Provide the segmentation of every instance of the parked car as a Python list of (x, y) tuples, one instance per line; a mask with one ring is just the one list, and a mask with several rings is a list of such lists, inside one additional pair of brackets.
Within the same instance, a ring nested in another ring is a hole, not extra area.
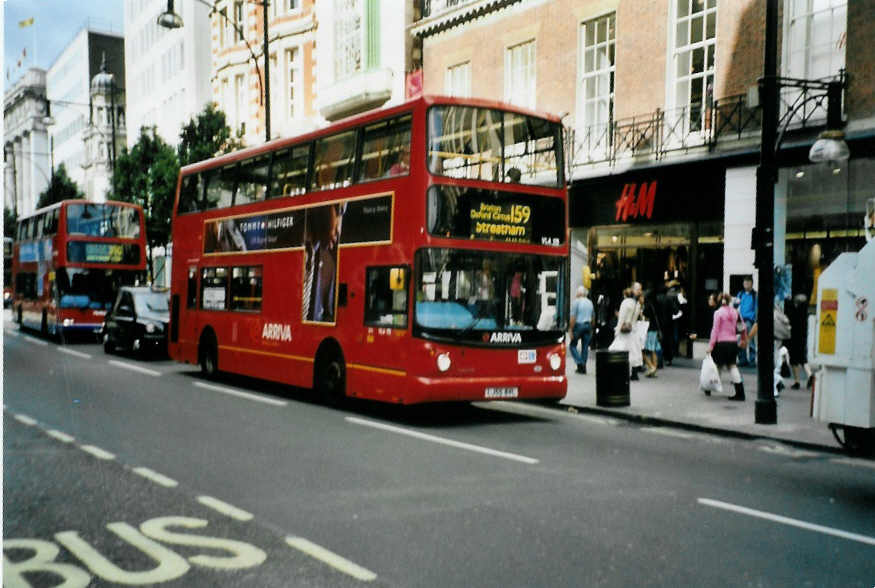
[(165, 355), (167, 351), (167, 337), (169, 322), (169, 292), (165, 289), (158, 289), (146, 286), (127, 286), (121, 288), (111, 309), (107, 314), (102, 329), (102, 336), (105, 353), (111, 353), (118, 349), (127, 349), (144, 355), (150, 353)]

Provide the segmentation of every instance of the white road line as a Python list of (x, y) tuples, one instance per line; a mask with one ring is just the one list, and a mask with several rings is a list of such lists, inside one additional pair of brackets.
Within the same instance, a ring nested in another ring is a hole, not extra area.
[(864, 460), (860, 459), (844, 458), (834, 458), (829, 460), (830, 462), (858, 467), (862, 467), (866, 468), (875, 469), (875, 461)]
[(560, 410), (533, 405), (501, 401), (491, 401), (493, 402), (475, 403), (478, 408), (508, 412), (530, 416), (529, 415), (537, 414), (555, 417), (568, 416), (591, 423), (603, 425), (610, 425), (614, 426), (620, 423), (618, 420), (606, 417), (574, 413)]
[(89, 354), (64, 347), (57, 347), (58, 351), (84, 359), (92, 359), (93, 356)]
[(27, 341), (34, 344), (42, 346), (47, 346), (50, 344), (47, 342), (28, 335), (24, 335), (23, 338)]
[(170, 478), (148, 468), (143, 467), (139, 467), (132, 470), (135, 473), (149, 480), (162, 486), (170, 488), (178, 486), (178, 482)]
[(47, 430), (46, 434), (55, 439), (65, 443), (71, 443), (75, 440), (74, 437), (60, 431), (54, 430)]
[(674, 437), (684, 439), (691, 439), (695, 437), (695, 435), (691, 433), (670, 429), (659, 427), (641, 427), (641, 431), (660, 435), (670, 437)]
[(286, 406), (287, 402), (257, 395), (221, 386), (214, 385), (201, 382), (193, 382), (194, 386), (250, 400), (276, 406)]
[(16, 420), (28, 426), (34, 426), (38, 423), (36, 420), (26, 415), (22, 414), (17, 414), (13, 416)]
[(95, 446), (89, 445), (83, 445), (79, 448), (86, 452), (99, 459), (106, 460), (111, 460), (115, 459), (115, 455), (100, 448)]
[(377, 579), (377, 574), (350, 561), (329, 550), (301, 537), (291, 537), (286, 537), (286, 541), (289, 546), (317, 559), (338, 570), (359, 580), (368, 582)]
[(197, 499), (200, 503), (225, 515), (240, 521), (250, 521), (254, 516), (248, 512), (233, 506), (218, 499), (208, 496), (198, 496)]
[(423, 433), (413, 430), (355, 417), (344, 417), (348, 422), (404, 435), (428, 441), (453, 447), (530, 464), (538, 464), (539, 460), (520, 455), (496, 450), (481, 446), (456, 441), (428, 434)]
[(817, 457), (821, 454), (815, 452), (796, 449), (778, 444), (773, 445), (758, 446), (758, 450), (777, 455), (784, 455), (793, 458), (804, 458)]
[(109, 360), (108, 363), (117, 367), (123, 368), (141, 373), (152, 376), (157, 377), (162, 375), (160, 371), (153, 370), (136, 365), (128, 363), (115, 360)]
[(770, 513), (715, 500), (703, 498), (699, 498), (698, 502), (703, 505), (738, 513), (808, 530), (834, 536), (875, 546), (875, 537), (867, 536), (849, 532), (834, 528), (828, 527)]

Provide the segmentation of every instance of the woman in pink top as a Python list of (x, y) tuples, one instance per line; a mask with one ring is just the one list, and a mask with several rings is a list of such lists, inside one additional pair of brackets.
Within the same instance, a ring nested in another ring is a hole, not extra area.
[(738, 355), (738, 335), (737, 326), (741, 327), (741, 333), (742, 347), (746, 342), (746, 328), (743, 322), (739, 322), (739, 315), (730, 303), (732, 299), (728, 293), (723, 293), (718, 298), (720, 306), (714, 313), (713, 322), (709, 345), (709, 352), (718, 368), (729, 369), (731, 382), (734, 384), (735, 394), (728, 399), (736, 401), (745, 401), (744, 389), (741, 375), (736, 364), (736, 359)]

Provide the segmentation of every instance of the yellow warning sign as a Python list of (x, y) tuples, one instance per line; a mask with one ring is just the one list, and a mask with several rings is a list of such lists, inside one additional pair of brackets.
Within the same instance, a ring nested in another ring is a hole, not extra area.
[(836, 332), (838, 301), (838, 293), (837, 289), (823, 289), (820, 302), (820, 314), (819, 337), (818, 352), (822, 354), (834, 354), (836, 343)]

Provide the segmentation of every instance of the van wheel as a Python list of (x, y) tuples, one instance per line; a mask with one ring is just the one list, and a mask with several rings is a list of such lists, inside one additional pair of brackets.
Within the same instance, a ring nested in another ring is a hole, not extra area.
[(217, 344), (214, 335), (210, 334), (205, 334), (202, 338), (199, 348), (199, 362), (202, 374), (206, 377), (211, 379), (215, 378), (218, 374)]
[(48, 336), (47, 315), (46, 311), (43, 311), (42, 316), (40, 332), (41, 336), (45, 338)]
[(111, 354), (115, 352), (115, 347), (110, 338), (108, 334), (105, 333), (103, 341), (103, 349), (106, 354)]
[(326, 350), (317, 355), (316, 363), (314, 371), (314, 388), (319, 396), (330, 404), (338, 404), (346, 397), (345, 384), (345, 363), (342, 353), (338, 350)]

